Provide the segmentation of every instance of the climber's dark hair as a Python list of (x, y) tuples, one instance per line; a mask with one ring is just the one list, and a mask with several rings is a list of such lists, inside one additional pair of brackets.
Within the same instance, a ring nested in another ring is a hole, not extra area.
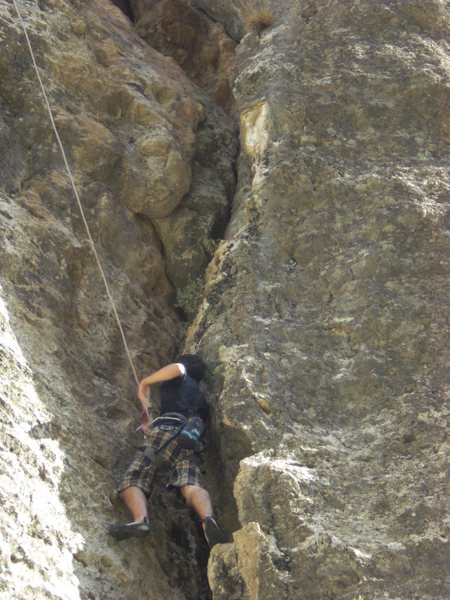
[(176, 363), (180, 363), (184, 365), (186, 369), (188, 375), (197, 381), (199, 381), (202, 379), (206, 369), (206, 365), (203, 361), (198, 355), (192, 354), (186, 354), (178, 357), (175, 361)]

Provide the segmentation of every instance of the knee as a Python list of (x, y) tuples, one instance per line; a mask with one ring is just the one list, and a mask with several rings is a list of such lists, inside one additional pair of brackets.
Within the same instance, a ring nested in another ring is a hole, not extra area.
[(186, 502), (190, 507), (198, 496), (207, 493), (204, 489), (199, 486), (195, 485), (185, 485), (180, 488), (180, 491)]
[(195, 491), (191, 488), (195, 487), (191, 485), (185, 485), (180, 487), (180, 491), (187, 504), (190, 505), (192, 501), (192, 496), (194, 492)]

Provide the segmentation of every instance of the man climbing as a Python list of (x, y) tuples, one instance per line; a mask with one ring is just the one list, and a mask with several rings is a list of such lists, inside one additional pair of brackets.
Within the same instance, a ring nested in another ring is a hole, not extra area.
[[(138, 396), (143, 409), (140, 419), (141, 427), (145, 436), (143, 445), (139, 449), (125, 473), (118, 490), (118, 495), (125, 503), (133, 518), (133, 522), (125, 524), (114, 524), (109, 527), (109, 533), (118, 541), (132, 537), (146, 537), (150, 531), (148, 519), (147, 503), (156, 468), (163, 468), (167, 470), (169, 481), (167, 487), (179, 491), (188, 505), (195, 510), (202, 524), (206, 539), (210, 547), (223, 540), (223, 535), (214, 518), (212, 505), (209, 493), (203, 486), (201, 472), (195, 458), (195, 448), (189, 448), (182, 441), (184, 433), (192, 439), (185, 425), (187, 419), (195, 417), (195, 425), (200, 424), (200, 431), (194, 431), (194, 438), (200, 434), (208, 415), (208, 406), (198, 384), (203, 377), (206, 366), (198, 355), (187, 354), (179, 357), (175, 362), (164, 367), (145, 378), (139, 383)], [(150, 385), (162, 382), (160, 398), (161, 416), (152, 422), (152, 407)]]

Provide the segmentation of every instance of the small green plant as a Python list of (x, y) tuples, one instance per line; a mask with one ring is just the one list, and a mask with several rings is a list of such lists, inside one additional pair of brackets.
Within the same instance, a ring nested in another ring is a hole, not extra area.
[(248, 31), (255, 31), (259, 36), (263, 30), (269, 27), (273, 24), (275, 17), (274, 13), (270, 5), (270, 0), (238, 0), (244, 14), (246, 27)]
[(211, 238), (208, 238), (202, 242), (202, 244), (203, 248), (209, 259), (211, 258), (215, 251), (217, 245), (215, 240)]
[(184, 287), (177, 290), (176, 301), (174, 305), (176, 307), (182, 309), (188, 319), (191, 320), (194, 318), (203, 295), (204, 281), (204, 276), (201, 275), (194, 279), (188, 276), (187, 284)]
[(212, 373), (213, 378), (221, 378), (223, 375), (224, 371), (224, 367), (221, 363), (214, 368), (214, 369)]

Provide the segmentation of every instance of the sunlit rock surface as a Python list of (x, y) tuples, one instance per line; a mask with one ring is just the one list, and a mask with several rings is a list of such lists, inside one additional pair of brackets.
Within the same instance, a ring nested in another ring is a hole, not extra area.
[[(1, 515), (0, 592), (5, 598), (239, 600), (449, 598), (446, 505), (448, 250), (445, 221), (448, 192), (448, 12), (442, 0), (326, 0), (273, 2), (273, 25), (256, 33), (248, 31), (248, 5), (236, 0), (190, 0), (189, 6), (217, 23), (203, 39), (207, 54), (189, 47), (193, 15), (178, 2), (118, 1), (127, 15), (107, 0), (22, 2), (21, 6), (86, 213), (139, 376), (172, 359), (184, 344), (185, 318), (196, 313), (196, 300), (185, 293), (183, 310), (176, 295), (201, 283), (207, 265), (203, 304), (189, 330), (185, 347), (202, 353), (210, 368), (205, 382), (212, 410), (205, 478), (228, 541), (209, 554), (198, 524), (184, 505), (161, 489), (150, 500), (152, 532), (147, 541), (116, 543), (106, 535), (107, 524), (128, 517), (107, 499), (140, 438), (135, 433), (137, 409), (135, 383), (51, 129), (12, 2), (0, 5), (0, 171)], [(200, 63), (209, 77), (210, 43), (226, 33), (238, 44), (231, 80), (240, 128), (240, 156), (235, 170), (236, 125), (216, 101), (219, 82), (200, 80), (192, 68)], [(160, 24), (173, 26), (173, 39), (164, 39)], [(147, 10), (162, 18), (155, 30)]]
[[(214, 414), (223, 458), (229, 465), (241, 528), (233, 533), (232, 544), (215, 548), (208, 567), (214, 598), (448, 598), (445, 572), (449, 557), (444, 519), (446, 503), (446, 437), (447, 415), (446, 318), (448, 307), (446, 215), (449, 183), (445, 154), (448, 140), (448, 15), (443, 2), (337, 2), (277, 3), (277, 18), (271, 29), (246, 35), (238, 46), (235, 91), (241, 126), (240, 183), (227, 236), (210, 265), (206, 298), (190, 338), (205, 355), (214, 357), (218, 400)], [(201, 2), (206, 9), (222, 3)]]
[[(7, 598), (196, 598), (209, 596), (206, 575), (207, 548), (196, 522), (186, 508), (165, 492), (155, 493), (151, 506), (152, 532), (148, 542), (116, 544), (106, 533), (108, 523), (129, 518), (108, 500), (140, 439), (135, 431), (138, 408), (136, 386), (49, 121), (13, 3), (2, 3), (0, 10), (0, 83), (1, 411), (1, 596)], [(19, 2), (86, 215), (126, 336), (139, 377), (172, 359), (181, 346), (184, 328), (183, 313), (174, 307), (177, 291), (203, 272), (226, 223), (234, 187), (233, 164), (237, 145), (235, 124), (209, 96), (191, 83), (177, 64), (151, 48), (136, 33), (130, 20), (108, 1), (72, 2), (50, 0), (37, 3)]]

